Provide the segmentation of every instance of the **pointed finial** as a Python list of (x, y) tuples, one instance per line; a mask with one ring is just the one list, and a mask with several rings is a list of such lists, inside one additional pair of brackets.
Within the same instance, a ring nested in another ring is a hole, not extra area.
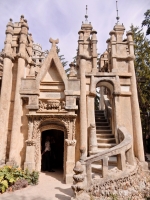
[(87, 14), (88, 6), (86, 4), (86, 12), (85, 19), (85, 23), (88, 23), (88, 15)]
[(117, 15), (116, 20), (117, 18), (117, 23), (119, 23), (119, 19), (120, 19), (118, 15), (118, 1), (116, 1), (116, 7)]

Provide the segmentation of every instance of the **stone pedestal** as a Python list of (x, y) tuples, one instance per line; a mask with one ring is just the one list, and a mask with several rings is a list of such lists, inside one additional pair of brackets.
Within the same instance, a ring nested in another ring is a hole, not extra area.
[(97, 150), (97, 139), (96, 132), (96, 128), (95, 124), (91, 124), (90, 127), (89, 143), (89, 150), (92, 152), (96, 152)]
[(70, 140), (66, 139), (65, 141), (66, 145), (66, 161), (65, 168), (66, 166), (65, 173), (66, 173), (65, 177), (65, 181), (67, 184), (72, 183), (73, 183), (73, 170), (75, 163), (75, 150), (76, 140)]
[(81, 80), (80, 91), (80, 148), (83, 148), (83, 146), (86, 150), (84, 153), (85, 158), (87, 156), (87, 119), (86, 104), (87, 106), (86, 101), (86, 83), (85, 74), (86, 60), (81, 58), (80, 63), (80, 76)]
[(24, 165), (24, 169), (28, 169), (31, 173), (32, 170), (35, 170), (35, 161), (34, 163), (35, 155), (35, 141), (33, 140), (27, 140), (26, 143), (27, 147), (26, 145), (26, 159)]

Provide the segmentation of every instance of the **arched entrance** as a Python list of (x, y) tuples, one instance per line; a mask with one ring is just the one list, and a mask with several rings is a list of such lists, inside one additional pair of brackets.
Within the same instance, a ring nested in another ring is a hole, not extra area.
[[(57, 169), (63, 171), (64, 161), (64, 132), (60, 130), (54, 129), (48, 129), (50, 130), (46, 130), (41, 133), (41, 152), (44, 152), (45, 148), (45, 142), (47, 137), (51, 138), (50, 139), (50, 167), (51, 165), (52, 169), (57, 170)], [(45, 171), (46, 169), (46, 163), (45, 154), (43, 154), (41, 161), (41, 171)]]
[[(75, 123), (76, 115), (64, 115), (60, 114), (60, 115), (56, 114), (58, 115), (38, 115), (34, 116), (32, 115), (28, 115), (29, 124), (28, 135), (28, 140), (26, 140), (26, 157), (24, 165), (24, 168), (28, 168), (30, 170), (34, 170), (41, 171), (41, 153), (42, 149), (41, 146), (42, 136), (44, 141), (44, 139), (43, 132), (47, 134), (51, 134), (51, 131), (58, 131), (58, 133), (54, 134), (56, 138), (55, 137), (56, 141), (59, 136), (63, 137), (63, 145), (61, 142), (61, 148), (63, 148), (63, 157), (60, 152), (60, 156), (57, 161), (58, 163), (57, 167), (62, 166), (62, 158), (63, 160), (63, 178), (66, 184), (67, 183), (72, 183), (73, 181), (73, 170), (75, 163), (75, 147), (76, 143), (75, 136)], [(58, 141), (60, 141), (59, 138)], [(60, 135), (62, 132), (61, 136)]]

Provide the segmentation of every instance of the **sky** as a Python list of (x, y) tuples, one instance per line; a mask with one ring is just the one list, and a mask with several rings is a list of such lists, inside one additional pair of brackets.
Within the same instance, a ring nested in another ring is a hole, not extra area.
[[(11, 17), (14, 22), (19, 22), (22, 13), (28, 22), (29, 28), (29, 33), (32, 33), (33, 39), (35, 43), (39, 43), (43, 48), (43, 50), (49, 50), (51, 46), (49, 42), (50, 37), (54, 39), (59, 38), (59, 42), (58, 46), (60, 49), (60, 55), (64, 55), (66, 61), (68, 61), (68, 64), (73, 61), (73, 57), (76, 56), (77, 43), (78, 39), (78, 32), (80, 29), (83, 21), (85, 21), (86, 5), (88, 5), (88, 21), (92, 23), (93, 29), (97, 31), (98, 44), (97, 45), (98, 53), (102, 53), (107, 49), (106, 41), (109, 37), (109, 33), (113, 28), (116, 22), (116, 0), (0, 0), (0, 50), (4, 48), (5, 32), (7, 23)], [(126, 31), (130, 30), (130, 24), (141, 27), (141, 23), (144, 18), (144, 14), (150, 7), (150, 0), (118, 0), (119, 15), (120, 19), (119, 21), (125, 25)]]

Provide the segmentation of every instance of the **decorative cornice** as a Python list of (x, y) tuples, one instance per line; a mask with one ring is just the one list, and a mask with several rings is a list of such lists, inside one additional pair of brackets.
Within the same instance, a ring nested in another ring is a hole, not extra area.
[(10, 60), (14, 60), (14, 58), (12, 54), (13, 53), (7, 52), (3, 54), (4, 56), (4, 58), (9, 58)]
[(79, 55), (81, 59), (91, 60), (92, 58), (92, 56), (88, 56), (83, 54), (81, 54)]
[(15, 32), (11, 29), (7, 29), (5, 32), (6, 34), (10, 34), (13, 35), (14, 33)]

